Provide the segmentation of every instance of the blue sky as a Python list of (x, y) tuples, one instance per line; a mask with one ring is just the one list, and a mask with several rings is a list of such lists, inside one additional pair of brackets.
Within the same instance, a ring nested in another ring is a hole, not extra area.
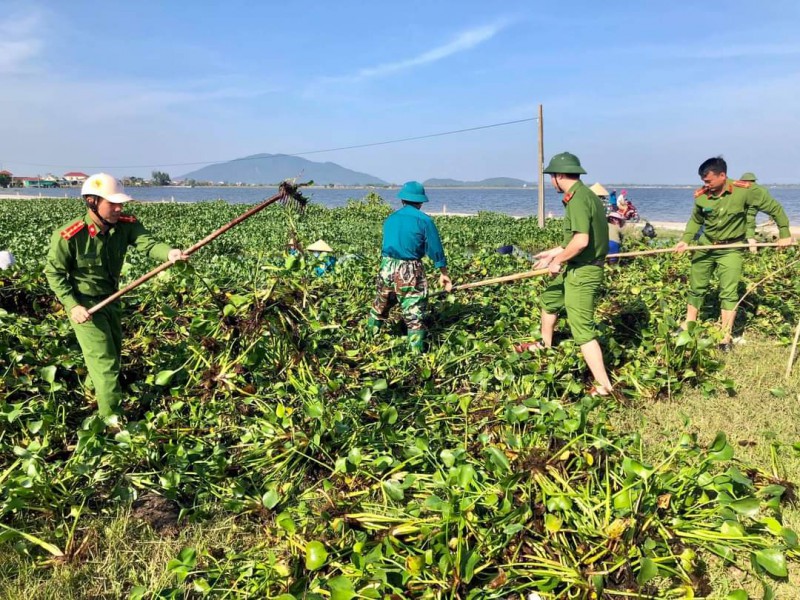
[[(262, 152), (293, 153), (414, 136), (533, 117), (540, 102), (544, 105), (545, 155), (567, 150), (579, 154), (593, 182), (697, 183), (696, 168), (705, 158), (722, 153), (735, 177), (745, 170), (755, 170), (762, 182), (800, 183), (800, 1), (788, 0), (765, 2), (568, 2), (562, 6), (549, 2), (398, 1), (275, 2), (33, 1), (0, 0), (0, 165), (18, 175), (106, 170), (119, 176), (165, 170), (175, 176), (202, 166), (170, 166), (176, 163), (215, 162)], [(497, 176), (536, 178), (536, 122), (531, 122), (427, 140), (311, 155), (310, 160), (330, 161), (395, 182), (433, 177), (474, 179)]]

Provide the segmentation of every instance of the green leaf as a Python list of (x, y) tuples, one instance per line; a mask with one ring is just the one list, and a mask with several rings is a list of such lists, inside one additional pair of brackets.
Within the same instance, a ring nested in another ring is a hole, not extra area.
[(547, 513), (544, 518), (545, 527), (549, 533), (557, 533), (561, 528), (563, 523), (562, 519), (557, 516), (553, 514)]
[(273, 508), (277, 505), (280, 500), (280, 497), (276, 490), (270, 488), (262, 497), (262, 502), (265, 507), (269, 509)]
[(741, 589), (730, 592), (725, 598), (725, 600), (749, 600), (749, 596), (746, 591)]
[(355, 597), (355, 593), (352, 582), (346, 576), (337, 576), (330, 579), (327, 584), (331, 594), (331, 600), (350, 600)]
[(56, 546), (37, 537), (22, 531), (13, 528), (2, 523), (0, 523), (0, 527), (15, 534), (36, 545), (55, 557), (63, 557), (64, 555), (62, 551)]
[(391, 481), (383, 481), (382, 486), (387, 495), (393, 500), (398, 501), (403, 500), (404, 496), (404, 491), (402, 487), (397, 482)]
[(45, 382), (52, 384), (54, 383), (57, 369), (56, 365), (50, 365), (45, 367), (44, 367), (39, 370), (40, 375)]
[(156, 376), (154, 381), (155, 385), (162, 386), (169, 385), (174, 375), (182, 369), (177, 369), (175, 370), (163, 370), (159, 372)]
[(634, 475), (642, 479), (646, 479), (651, 475), (653, 471), (652, 467), (648, 467), (637, 461), (626, 456), (623, 461), (623, 469), (627, 475), (632, 476)]
[(511, 469), (509, 461), (503, 452), (494, 446), (490, 446), (485, 449), (488, 455), (491, 463), (498, 469), (504, 471), (510, 471)]
[(316, 571), (324, 566), (328, 557), (328, 553), (323, 544), (318, 541), (311, 541), (306, 545), (305, 564), (306, 569), (312, 571)]
[(780, 577), (787, 577), (788, 574), (785, 555), (780, 549), (774, 548), (767, 548), (755, 552), (755, 558), (757, 563), (773, 576)]
[(383, 391), (387, 389), (388, 388), (388, 384), (386, 379), (379, 379), (374, 382), (372, 386), (372, 390), (375, 391)]
[(658, 576), (659, 572), (657, 564), (651, 558), (642, 558), (640, 564), (639, 572), (637, 576), (637, 580), (640, 585), (643, 585), (652, 579)]
[(732, 502), (729, 506), (738, 513), (753, 518), (759, 513), (760, 503), (758, 499), (753, 497), (748, 497)]

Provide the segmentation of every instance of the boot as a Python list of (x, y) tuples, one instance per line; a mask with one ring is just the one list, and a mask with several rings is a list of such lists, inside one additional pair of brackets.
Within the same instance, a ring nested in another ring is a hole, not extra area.
[(373, 334), (378, 332), (381, 328), (384, 322), (371, 316), (368, 316), (367, 327), (368, 333)]
[(408, 344), (410, 349), (412, 353), (422, 353), (424, 350), (424, 344), (426, 333), (424, 330), (410, 330), (407, 335)]

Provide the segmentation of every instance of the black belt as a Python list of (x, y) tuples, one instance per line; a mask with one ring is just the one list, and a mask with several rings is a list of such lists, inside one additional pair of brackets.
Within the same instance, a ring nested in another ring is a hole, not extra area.
[(740, 243), (745, 241), (745, 236), (740, 236), (742, 237), (728, 239), (726, 240), (722, 240), (712, 241), (710, 245), (724, 245), (731, 244)]

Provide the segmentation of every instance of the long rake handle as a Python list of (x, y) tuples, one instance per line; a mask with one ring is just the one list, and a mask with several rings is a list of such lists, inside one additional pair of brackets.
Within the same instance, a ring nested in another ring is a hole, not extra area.
[[(606, 258), (624, 258), (645, 256), (659, 254), (676, 252), (675, 247), (670, 247), (651, 250), (628, 252), (612, 254), (608, 254)], [(731, 244), (708, 245), (698, 246), (688, 246), (682, 251), (703, 251), (727, 249), (748, 248), (752, 246), (750, 244), (742, 243), (733, 243)], [(777, 247), (781, 245), (773, 241), (768, 243), (757, 243), (752, 245), (756, 247)], [(792, 242), (792, 246), (796, 244)]]
[[(510, 275), (472, 282), (458, 285), (453, 287), (451, 291), (458, 291), (526, 279), (548, 274), (549, 269), (545, 268), (543, 269), (533, 270)], [(623, 258), (636, 257), (676, 252), (674, 247), (643, 251), (610, 254), (606, 258)], [(738, 244), (728, 244), (697, 246), (689, 246), (682, 251), (700, 251), (743, 248), (750, 248), (750, 244), (736, 243)], [(753, 245), (757, 247), (776, 247), (780, 244), (774, 243), (757, 243)]]
[[(192, 254), (232, 228), (264, 209), (275, 202), (285, 197), (287, 193), (282, 187), (277, 194), (269, 198), (260, 204), (250, 209), (216, 230), (184, 251), (187, 256)], [(170, 261), (166, 261), (160, 265), (103, 300), (89, 309), (88, 310), (89, 314), (93, 314), (120, 298), (120, 297), (141, 285), (163, 271), (171, 267), (174, 263)]]

